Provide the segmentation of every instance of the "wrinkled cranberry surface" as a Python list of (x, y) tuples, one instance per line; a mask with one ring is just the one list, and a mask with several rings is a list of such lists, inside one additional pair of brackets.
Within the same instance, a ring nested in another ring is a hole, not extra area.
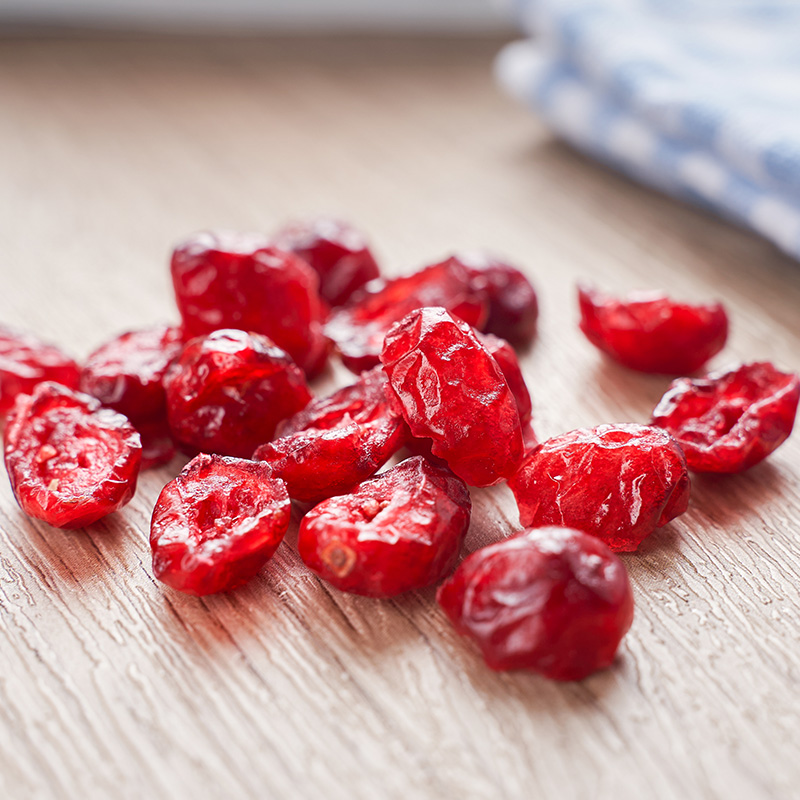
[(356, 293), (347, 305), (334, 311), (325, 328), (326, 333), (335, 342), (344, 364), (357, 373), (378, 365), (384, 339), (391, 326), (412, 311), (425, 306), (441, 306), (469, 324), (478, 327), (486, 320), (487, 304), (484, 293), (472, 286), (467, 271), (458, 263), (452, 260), (427, 267), (411, 275), (384, 281), (374, 281)]
[(178, 591), (200, 596), (234, 589), (251, 579), (271, 557), (284, 537), (290, 521), (290, 500), (283, 481), (273, 477), (267, 465), (242, 459), (202, 454), (191, 461), (178, 477), (168, 483), (161, 492), (152, 515), (150, 540), (155, 577)]
[(376, 472), (405, 442), (409, 434), (402, 416), (391, 407), (385, 392), (387, 380), (382, 367), (378, 366), (360, 376), (358, 381), (325, 397), (314, 399), (301, 411), (278, 425), (277, 439), (258, 448), (253, 457), (268, 462), (276, 475), (286, 481), (290, 496), (297, 500), (316, 503), (328, 497), (346, 492)]
[(171, 268), (176, 298), (187, 337), (203, 335), (222, 328), (234, 328), (266, 335), (287, 352), (308, 375), (315, 374), (324, 366), (329, 344), (322, 333), (322, 309), (318, 292), (319, 281), (315, 272), (299, 257), (271, 246), (266, 238), (258, 234), (244, 234), (222, 231), (197, 233), (176, 247), (172, 255)]
[(190, 341), (165, 377), (169, 424), (176, 441), (190, 452), (197, 451), (248, 458), (258, 446), (271, 439), (279, 422), (306, 406), (311, 397), (302, 372), (285, 352), (263, 336), (227, 328)]
[(292, 223), (280, 230), (273, 239), (273, 243), (280, 249), (293, 252), (311, 266), (319, 276), (320, 294), (330, 307), (338, 306), (348, 301), (354, 291), (380, 275), (379, 268), (370, 250), (366, 236), (360, 231), (346, 223), (328, 218), (318, 218), (309, 221)]
[(312, 509), (302, 520), (298, 542), (300, 556), (309, 568), (340, 590), (373, 597), (388, 597), (434, 584), (447, 575), (454, 565), (469, 524), (471, 505), (469, 493), (464, 483), (445, 467), (435, 466), (419, 455), (402, 462), (392, 469), (360, 484), (353, 493), (330, 498)]
[(634, 551), (649, 534), (685, 511), (688, 506), (690, 487), (685, 458), (680, 448), (671, 436), (659, 428), (630, 424), (605, 425), (589, 429), (579, 429), (548, 439), (526, 459), (519, 471), (509, 482), (519, 508), (521, 524), (526, 527), (556, 525), (579, 529), (602, 540), (612, 549), (618, 551)]
[(60, 528), (77, 528), (89, 525), (126, 504), (134, 496), (140, 465), (141, 447), (139, 434), (124, 416), (110, 409), (102, 408), (97, 399), (52, 382), (43, 382), (36, 386), (31, 395), (20, 395), (9, 416), (5, 436), (5, 462), (14, 494), (20, 506), (27, 514)]
[(17, 396), (21, 394), (30, 394), (36, 385), (44, 381), (53, 381), (72, 389), (78, 388), (79, 368), (75, 361), (68, 357), (57, 347), (43, 341), (29, 333), (19, 331), (0, 325), (0, 415), (7, 413), (13, 406)]
[(438, 590), (437, 600), (459, 633), (472, 639), (479, 647), (488, 666), (496, 670), (530, 669), (552, 679), (564, 681), (582, 680), (594, 672), (611, 665), (620, 642), (632, 623), (634, 607), (631, 587), (624, 565), (600, 540), (579, 531), (556, 526), (525, 530), (511, 538), (484, 548), (470, 555)]
[(786, 440), (792, 431), (800, 397), (800, 376), (779, 371), (771, 363), (759, 362), (724, 371), (714, 372), (701, 379), (680, 378), (673, 383), (654, 411), (652, 423), (665, 429), (675, 437), (684, 451), (689, 468), (698, 472), (734, 473), (750, 468), (760, 462)]
[(521, 423), (525, 426), (531, 420), (532, 412), (532, 401), (515, 352), (508, 342), (492, 334), (479, 334), (478, 337), (480, 341), (499, 366), (512, 392), (517, 405)]
[(421, 308), (410, 313), (387, 334), (381, 357), (389, 380), (390, 389), (414, 437), (432, 439), (432, 453), (445, 460), (454, 472), (472, 486), (489, 486), (511, 476), (517, 471), (523, 456), (523, 441), (520, 418), (514, 396), (500, 368), (469, 326), (444, 308)]

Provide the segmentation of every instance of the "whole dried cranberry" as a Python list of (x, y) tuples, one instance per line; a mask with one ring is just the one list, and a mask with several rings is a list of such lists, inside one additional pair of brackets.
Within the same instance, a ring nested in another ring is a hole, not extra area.
[(388, 597), (434, 584), (447, 575), (454, 565), (469, 524), (471, 505), (469, 493), (464, 483), (445, 467), (435, 466), (418, 456), (402, 462), (392, 469), (360, 484), (353, 493), (330, 498), (312, 509), (301, 522), (298, 544), (300, 556), (309, 568), (340, 590), (373, 597)]
[(30, 333), (16, 331), (0, 325), (0, 415), (7, 413), (13, 406), (17, 396), (21, 394), (30, 394), (36, 385), (44, 381), (52, 381), (73, 389), (78, 388), (79, 369), (76, 363), (55, 346), (44, 342)]
[(234, 589), (251, 579), (271, 557), (281, 542), (288, 528), (290, 517), (290, 502), (284, 483), (273, 477), (267, 465), (240, 459), (201, 454), (189, 463), (178, 477), (168, 483), (161, 492), (152, 515), (150, 541), (153, 557), (153, 570), (157, 579), (182, 592), (200, 596)]
[(649, 534), (685, 511), (688, 506), (690, 487), (685, 458), (680, 448), (671, 436), (659, 428), (630, 424), (605, 425), (589, 429), (578, 429), (546, 440), (525, 461), (519, 471), (509, 482), (519, 508), (521, 525), (526, 526), (558, 525), (579, 529), (602, 540), (612, 549), (618, 551), (634, 551)]
[(532, 414), (532, 401), (515, 352), (508, 342), (491, 334), (479, 334), (478, 338), (499, 366), (512, 392), (516, 402), (521, 422), (523, 426), (530, 422)]
[(176, 298), (187, 337), (203, 335), (222, 328), (234, 328), (266, 335), (287, 352), (307, 374), (314, 374), (323, 368), (329, 345), (322, 333), (322, 311), (318, 291), (319, 282), (316, 274), (301, 258), (271, 246), (267, 239), (257, 234), (240, 234), (222, 231), (198, 233), (177, 246), (172, 255), (171, 268)]
[(470, 555), (438, 590), (437, 599), (458, 632), (476, 642), (488, 666), (495, 670), (528, 669), (555, 680), (576, 681), (611, 665), (620, 642), (631, 626), (634, 609), (632, 591), (624, 565), (601, 541), (577, 530), (558, 527), (525, 530), (506, 540), (484, 548)]
[(134, 496), (140, 465), (141, 447), (139, 434), (124, 416), (110, 409), (102, 408), (97, 399), (52, 382), (42, 382), (34, 388), (32, 395), (20, 395), (9, 416), (5, 436), (5, 463), (16, 500), (26, 513), (59, 528), (78, 528), (91, 524), (126, 504)]
[(489, 486), (511, 476), (516, 472), (523, 458), (523, 442), (520, 418), (514, 396), (500, 368), (469, 326), (442, 308), (422, 308), (410, 313), (387, 333), (381, 357), (389, 380), (389, 385), (414, 437), (432, 439), (432, 453), (446, 461), (452, 470), (469, 484), (475, 486)]
[(264, 336), (228, 329), (191, 340), (165, 377), (169, 425), (177, 442), (189, 450), (248, 458), (257, 446), (271, 439), (279, 422), (306, 406), (311, 397), (302, 372), (286, 353)]
[(750, 468), (761, 461), (786, 440), (792, 431), (800, 397), (800, 376), (779, 371), (771, 363), (750, 363), (731, 370), (715, 372), (699, 379), (680, 378), (673, 383), (654, 411), (652, 423), (665, 429), (675, 437), (684, 451), (689, 468), (697, 472), (733, 473)]
[(471, 325), (478, 327), (486, 320), (487, 304), (484, 293), (471, 285), (468, 274), (461, 265), (452, 260), (427, 267), (411, 275), (384, 281), (374, 281), (354, 294), (349, 304), (334, 311), (325, 328), (327, 334), (335, 343), (345, 365), (356, 374), (379, 364), (384, 339), (391, 326), (412, 311), (425, 306), (441, 306)]
[(362, 232), (343, 222), (324, 217), (302, 222), (295, 222), (281, 229), (272, 240), (279, 249), (292, 252), (308, 263), (318, 273), (320, 284), (320, 295), (331, 306), (337, 306), (347, 302), (354, 291), (380, 275), (378, 266), (371, 252), (366, 238)]
[(581, 316), (580, 328), (591, 343), (626, 367), (648, 373), (682, 374), (696, 371), (724, 347), (728, 333), (728, 317), (721, 303), (694, 305), (676, 303), (660, 292), (634, 292), (621, 301), (586, 287), (579, 287), (579, 301)]
[(391, 407), (385, 392), (387, 381), (383, 368), (379, 366), (362, 374), (357, 382), (326, 397), (314, 399), (301, 411), (278, 425), (277, 439), (258, 448), (253, 458), (269, 462), (275, 475), (286, 481), (290, 496), (297, 500), (316, 503), (328, 497), (349, 491), (357, 484), (374, 474), (408, 439), (408, 431), (402, 416)]

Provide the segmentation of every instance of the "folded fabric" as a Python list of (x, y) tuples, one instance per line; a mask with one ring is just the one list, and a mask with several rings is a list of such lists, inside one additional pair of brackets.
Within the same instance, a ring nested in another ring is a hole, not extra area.
[(507, 45), (495, 64), (500, 82), (511, 93), (534, 108), (561, 135), (577, 147), (648, 184), (711, 209), (756, 230), (796, 257), (800, 257), (800, 3), (790, 0), (516, 0), (516, 11), (522, 27), (536, 38)]

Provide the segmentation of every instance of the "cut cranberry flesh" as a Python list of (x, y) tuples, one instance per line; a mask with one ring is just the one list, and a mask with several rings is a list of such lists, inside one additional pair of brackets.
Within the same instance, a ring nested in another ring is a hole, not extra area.
[(5, 414), (12, 408), (18, 395), (31, 393), (36, 385), (44, 381), (51, 381), (73, 389), (77, 389), (80, 371), (76, 362), (67, 356), (56, 346), (42, 341), (32, 334), (14, 330), (0, 325), (0, 415)]
[(560, 527), (545, 527), (523, 531), (513, 537), (475, 552), (465, 559), (452, 576), (438, 589), (437, 600), (459, 633), (473, 640), (479, 647), (488, 666), (495, 670), (531, 670), (555, 680), (577, 681), (611, 665), (620, 642), (631, 626), (634, 609), (632, 590), (624, 565), (601, 541), (577, 530)]
[(312, 400), (306, 408), (279, 424), (277, 439), (258, 448), (253, 458), (269, 462), (276, 476), (286, 481), (290, 497), (300, 501), (316, 503), (326, 498), (349, 491), (357, 484), (374, 474), (408, 440), (408, 429), (401, 415), (392, 408), (385, 393), (387, 379), (381, 366), (362, 374), (356, 383), (335, 392), (329, 396)]
[(292, 252), (311, 266), (319, 276), (321, 296), (331, 308), (346, 303), (354, 291), (380, 275), (379, 268), (371, 252), (366, 238), (363, 233), (350, 225), (330, 218), (318, 218), (309, 221), (292, 223), (280, 230), (273, 239), (273, 243), (280, 249)]
[(770, 362), (744, 364), (734, 369), (712, 373), (701, 379), (680, 378), (674, 382), (653, 412), (653, 424), (663, 428), (674, 436), (684, 451), (689, 468), (697, 472), (733, 473), (745, 470), (760, 462), (786, 440), (792, 431), (800, 397), (800, 376), (779, 371)]
[(140, 466), (141, 446), (139, 434), (124, 416), (110, 409), (103, 408), (97, 399), (52, 382), (37, 384), (31, 395), (20, 395), (9, 416), (5, 436), (5, 462), (14, 494), (20, 506), (27, 514), (60, 528), (77, 528), (87, 526), (125, 505), (134, 495)]
[(177, 443), (189, 452), (202, 452), (248, 458), (258, 446), (271, 439), (279, 422), (306, 406), (311, 397), (302, 372), (286, 353), (264, 336), (228, 329), (191, 340), (165, 377), (169, 424)]
[(728, 333), (728, 319), (724, 307), (719, 303), (694, 305), (677, 303), (658, 292), (634, 292), (622, 301), (586, 287), (579, 287), (579, 301), (581, 316), (580, 328), (592, 344), (626, 367), (643, 372), (663, 374), (685, 374), (698, 370), (725, 345)]
[(194, 235), (177, 247), (172, 255), (171, 268), (176, 298), (187, 338), (206, 334), (222, 328), (235, 328), (265, 335), (286, 351), (308, 375), (316, 374), (324, 365), (329, 344), (322, 333), (323, 312), (318, 292), (319, 280), (313, 269), (299, 257), (271, 246), (266, 238), (257, 234), (240, 234), (229, 232), (202, 232)]
[(519, 508), (521, 524), (525, 527), (555, 525), (577, 528), (602, 540), (614, 551), (634, 551), (648, 535), (685, 511), (688, 507), (690, 484), (685, 459), (680, 448), (671, 436), (659, 428), (630, 424), (606, 425), (588, 429), (579, 429), (546, 440), (525, 461), (519, 471), (509, 482)]
[(379, 362), (384, 339), (391, 326), (412, 311), (425, 306), (441, 306), (469, 324), (479, 328), (486, 319), (487, 305), (484, 294), (471, 285), (466, 270), (457, 263), (449, 261), (427, 267), (411, 275), (389, 280), (374, 281), (355, 293), (349, 304), (334, 311), (325, 328), (327, 335), (335, 342), (343, 362), (352, 371), (358, 373), (376, 366)]
[(152, 515), (150, 541), (153, 558), (153, 570), (157, 579), (177, 590), (199, 596), (232, 590), (250, 580), (272, 556), (284, 537), (290, 521), (290, 500), (283, 481), (272, 476), (268, 465), (241, 459), (202, 454), (191, 461), (178, 477), (168, 483), (161, 492)]
[(445, 460), (457, 475), (473, 486), (489, 486), (507, 478), (517, 472), (523, 457), (523, 441), (520, 418), (515, 398), (499, 366), (479, 340), (469, 325), (455, 317), (443, 308), (423, 308), (412, 312), (394, 326), (387, 335), (381, 357), (388, 377), (390, 389), (414, 437), (432, 439), (432, 453)]
[(437, 583), (452, 570), (468, 528), (471, 509), (469, 493), (464, 483), (445, 467), (435, 466), (419, 456), (405, 460), (390, 470), (360, 484), (353, 493), (330, 498), (315, 507), (302, 519), (298, 542), (299, 555), (310, 569), (340, 590), (372, 597), (389, 597)]
[(495, 360), (500, 368), (512, 392), (516, 402), (521, 422), (523, 426), (530, 422), (532, 415), (532, 401), (515, 352), (508, 342), (492, 334), (479, 334), (478, 338), (489, 353)]

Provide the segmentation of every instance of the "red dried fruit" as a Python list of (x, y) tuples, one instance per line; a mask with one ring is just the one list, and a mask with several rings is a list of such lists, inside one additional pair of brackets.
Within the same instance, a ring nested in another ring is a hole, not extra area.
[(334, 311), (325, 327), (326, 334), (335, 342), (345, 366), (357, 373), (376, 366), (379, 362), (384, 339), (391, 326), (412, 311), (425, 306), (441, 306), (469, 324), (478, 327), (486, 320), (487, 305), (484, 293), (471, 286), (466, 270), (453, 260), (427, 267), (411, 275), (384, 281), (375, 281), (355, 293), (349, 304)]
[(620, 642), (631, 626), (634, 609), (632, 591), (624, 565), (601, 541), (577, 530), (555, 527), (523, 530), (512, 538), (484, 548), (470, 555), (438, 590), (437, 600), (459, 633), (472, 639), (479, 647), (488, 666), (495, 670), (531, 669), (553, 680), (576, 681), (611, 665)]
[(492, 334), (479, 334), (478, 338), (499, 366), (512, 392), (516, 402), (521, 422), (523, 426), (530, 422), (532, 414), (532, 401), (515, 352), (508, 342)]
[(373, 597), (388, 597), (434, 584), (443, 578), (453, 568), (469, 524), (471, 505), (469, 493), (464, 483), (445, 467), (435, 466), (418, 456), (406, 460), (392, 469), (360, 484), (353, 493), (330, 498), (312, 509), (301, 522), (298, 544), (300, 556), (309, 568), (340, 590)]
[(5, 463), (16, 500), (26, 513), (59, 528), (77, 528), (89, 525), (126, 504), (134, 495), (140, 465), (141, 447), (139, 434), (122, 414), (102, 407), (97, 399), (52, 382), (42, 382), (34, 388), (32, 395), (20, 395), (9, 416), (5, 436)]
[(171, 267), (176, 298), (187, 338), (206, 334), (222, 328), (234, 328), (266, 335), (289, 354), (307, 374), (316, 374), (324, 365), (329, 345), (322, 333), (322, 307), (318, 295), (318, 276), (301, 258), (273, 247), (266, 238), (256, 234), (224, 232), (199, 232), (177, 246), (172, 256)]
[(472, 486), (489, 486), (511, 476), (516, 472), (523, 458), (523, 442), (520, 419), (515, 399), (497, 363), (483, 346), (470, 326), (442, 308), (423, 308), (410, 313), (387, 334), (381, 357), (389, 380), (389, 385), (414, 437), (433, 439), (432, 454), (444, 459), (455, 473)]
[(168, 483), (161, 492), (152, 515), (150, 541), (153, 557), (153, 570), (156, 578), (173, 588), (189, 594), (201, 596), (234, 589), (251, 579), (273, 555), (287, 531), (290, 519), (290, 500), (283, 481), (273, 477), (268, 465), (241, 459), (202, 454), (191, 461), (178, 477)]
[(168, 371), (165, 382), (167, 396), (169, 425), (178, 444), (189, 450), (248, 458), (256, 447), (271, 439), (279, 422), (306, 406), (311, 397), (302, 372), (283, 351), (264, 336), (228, 329), (194, 339), (187, 344), (179, 358)]
[(525, 527), (555, 525), (579, 529), (602, 540), (614, 551), (633, 551), (653, 531), (684, 512), (688, 506), (690, 487), (685, 458), (680, 448), (671, 436), (659, 428), (630, 424), (606, 425), (588, 429), (578, 429), (546, 440), (525, 461), (519, 471), (509, 482), (519, 508), (521, 524)]
[(654, 411), (652, 422), (674, 436), (684, 451), (689, 469), (698, 472), (734, 473), (750, 468), (761, 461), (786, 440), (792, 431), (800, 397), (800, 375), (780, 372), (771, 363), (746, 364), (734, 369), (712, 373), (701, 379), (682, 378), (675, 380)]
[(345, 223), (328, 218), (318, 218), (313, 220), (292, 223), (279, 231), (273, 239), (274, 244), (280, 249), (292, 252), (308, 263), (318, 273), (320, 284), (320, 295), (331, 306), (337, 306), (346, 302), (355, 290), (379, 276), (379, 268), (371, 252), (366, 238), (362, 232)]
[(142, 447), (141, 470), (143, 471), (169, 463), (175, 455), (176, 450), (175, 445), (166, 417), (149, 420), (138, 421), (135, 426), (141, 437)]
[(385, 394), (387, 379), (381, 366), (362, 374), (357, 382), (326, 397), (314, 399), (301, 411), (279, 424), (277, 432), (279, 438), (258, 448), (253, 458), (269, 462), (275, 475), (286, 481), (290, 496), (297, 500), (316, 503), (328, 497), (350, 491), (354, 486), (374, 474), (406, 442), (408, 431), (402, 416), (392, 408)]
[(73, 389), (78, 387), (79, 369), (76, 363), (55, 346), (44, 342), (32, 334), (14, 330), (0, 325), (0, 415), (7, 413), (13, 406), (18, 395), (31, 393), (36, 385), (44, 381), (52, 381)]
[(724, 307), (719, 303), (696, 305), (676, 303), (660, 292), (633, 292), (623, 300), (616, 299), (587, 287), (579, 287), (579, 302), (581, 314), (580, 328), (591, 343), (626, 367), (644, 372), (672, 374), (681, 374), (696, 371), (723, 348), (728, 336), (728, 319)]

